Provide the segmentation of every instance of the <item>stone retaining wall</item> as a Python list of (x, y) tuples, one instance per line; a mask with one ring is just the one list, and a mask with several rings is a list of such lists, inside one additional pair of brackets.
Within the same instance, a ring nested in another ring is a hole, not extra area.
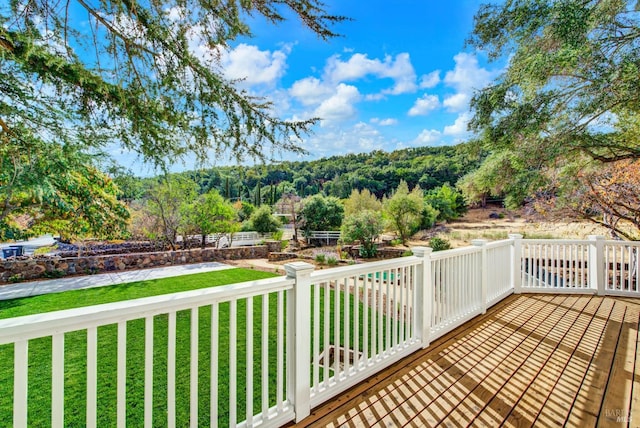
[(270, 252), (279, 251), (281, 247), (279, 241), (272, 241), (264, 245), (216, 249), (212, 248), (201, 249), (197, 248), (185, 250), (156, 252), (152, 252), (64, 258), (55, 256), (19, 257), (0, 261), (0, 282), (16, 282), (42, 278), (63, 277), (69, 275), (102, 273), (112, 271), (118, 271), (197, 263), (212, 261), (267, 258)]

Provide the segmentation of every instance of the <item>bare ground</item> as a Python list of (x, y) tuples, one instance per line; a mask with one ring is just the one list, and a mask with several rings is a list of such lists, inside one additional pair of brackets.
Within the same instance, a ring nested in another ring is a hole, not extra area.
[[(449, 240), (454, 248), (471, 245), (471, 241), (475, 239), (486, 239), (491, 241), (505, 239), (512, 233), (522, 234), (526, 238), (553, 239), (586, 239), (590, 235), (601, 235), (608, 236), (607, 229), (594, 223), (586, 221), (564, 220), (545, 221), (526, 214), (522, 211), (510, 211), (496, 207), (471, 209), (461, 219), (445, 224), (439, 225), (434, 232), (422, 232), (415, 235), (410, 245), (425, 245), (432, 236), (437, 236)], [(490, 218), (497, 216), (502, 218)]]

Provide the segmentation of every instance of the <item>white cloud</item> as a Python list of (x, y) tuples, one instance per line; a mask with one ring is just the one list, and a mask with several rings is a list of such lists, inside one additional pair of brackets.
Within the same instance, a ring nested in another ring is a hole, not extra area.
[(394, 125), (398, 123), (397, 119), (391, 118), (382, 119), (378, 118), (372, 118), (369, 122), (377, 124), (381, 126), (389, 126)]
[(325, 67), (324, 74), (324, 79), (329, 82), (349, 82), (358, 80), (368, 75), (370, 75), (380, 78), (389, 78), (394, 81), (394, 85), (390, 88), (383, 91), (385, 93), (394, 95), (415, 92), (418, 87), (416, 83), (416, 74), (412, 64), (408, 53), (403, 53), (399, 54), (394, 58), (390, 56), (385, 56), (384, 60), (368, 58), (366, 54), (355, 53), (346, 61), (342, 61), (338, 55), (330, 57)]
[(325, 121), (341, 121), (355, 117), (356, 111), (354, 104), (362, 98), (358, 90), (355, 86), (348, 85), (341, 83), (336, 88), (335, 94), (323, 101), (317, 108), (313, 114)]
[(474, 91), (482, 89), (489, 84), (494, 77), (495, 73), (479, 66), (476, 56), (465, 52), (457, 54), (454, 58), (455, 64), (454, 69), (447, 72), (443, 81), (448, 86), (455, 89), (456, 93), (445, 97), (443, 104), (449, 111), (456, 112), (461, 112), (467, 110)]
[(299, 100), (302, 104), (306, 106), (319, 104), (333, 94), (334, 89), (320, 81), (318, 78), (311, 77), (310, 77), (296, 81), (289, 90), (290, 95)]
[(221, 63), (225, 76), (230, 79), (243, 79), (246, 85), (256, 85), (260, 84), (273, 85), (284, 73), (286, 69), (286, 59), (290, 49), (289, 47), (275, 51), (263, 51), (252, 45), (241, 44), (229, 51), (222, 54)]
[(443, 134), (453, 136), (462, 136), (467, 133), (467, 125), (471, 118), (471, 114), (468, 112), (460, 114), (452, 125), (446, 126), (444, 128)]
[(436, 70), (428, 74), (421, 76), (420, 81), (419, 87), (422, 89), (426, 89), (435, 87), (440, 81), (440, 70)]
[(426, 115), (430, 112), (438, 108), (440, 104), (438, 97), (439, 96), (426, 94), (419, 98), (418, 98), (407, 114), (410, 116)]
[(443, 105), (448, 108), (449, 111), (457, 112), (464, 111), (468, 108), (470, 99), (470, 94), (462, 92), (449, 96), (445, 97), (443, 101)]
[(492, 79), (492, 73), (484, 68), (479, 67), (477, 59), (474, 55), (463, 52), (458, 54), (454, 57), (455, 65), (454, 69), (445, 74), (444, 82), (448, 85), (456, 89), (460, 92), (470, 92), (474, 90), (478, 90), (484, 88)]
[(431, 145), (439, 141), (441, 136), (440, 132), (436, 130), (429, 130), (425, 129), (417, 136), (413, 143), (413, 144), (417, 146), (424, 145)]
[(164, 10), (164, 13), (167, 18), (172, 22), (177, 22), (183, 19), (184, 19), (187, 14), (185, 9), (182, 7), (178, 6), (174, 6)]
[(309, 152), (311, 159), (338, 154), (370, 152), (374, 150), (388, 149), (389, 143), (375, 127), (363, 122), (359, 122), (350, 127), (341, 124), (329, 125), (323, 128), (323, 132), (314, 134), (304, 141), (304, 146)]

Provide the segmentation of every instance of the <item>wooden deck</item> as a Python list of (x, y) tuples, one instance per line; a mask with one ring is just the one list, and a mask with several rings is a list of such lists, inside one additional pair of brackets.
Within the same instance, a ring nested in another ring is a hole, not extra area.
[(640, 364), (638, 344), (640, 300), (607, 297), (564, 295), (521, 295), (508, 297), (489, 311), (434, 342), (429, 348), (414, 354), (313, 411), (299, 426), (359, 427), (488, 426), (564, 426), (581, 427), (604, 426), (640, 426)]

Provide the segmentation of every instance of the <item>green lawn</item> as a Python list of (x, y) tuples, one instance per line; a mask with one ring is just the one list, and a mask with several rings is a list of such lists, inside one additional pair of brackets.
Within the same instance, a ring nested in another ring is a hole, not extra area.
[[(271, 277), (277, 275), (248, 269), (231, 269), (207, 273), (83, 290), (79, 290), (0, 302), (0, 318), (10, 317), (137, 298)], [(65, 426), (84, 426), (86, 417), (86, 331), (65, 334)], [(51, 403), (51, 338), (44, 338), (29, 342), (29, 409), (28, 426), (50, 427)], [(98, 328), (98, 426), (116, 426), (116, 362), (117, 329), (115, 324)], [(127, 425), (133, 427), (142, 426), (144, 410), (144, 319), (127, 322)], [(182, 311), (177, 313), (176, 398), (177, 426), (189, 426), (190, 311)], [(159, 315), (154, 318), (154, 426), (167, 426), (167, 315)], [(211, 315), (210, 306), (199, 309), (199, 426), (208, 426), (210, 414), (210, 349)], [(220, 427), (228, 425), (230, 372), (229, 367), (229, 303), (219, 305), (219, 405), (218, 410)], [(239, 300), (237, 314), (237, 361), (238, 421), (244, 420), (245, 411), (246, 333), (246, 300)], [(0, 346), (0, 420), (8, 422), (12, 420), (13, 378), (13, 345)], [(253, 306), (254, 413), (261, 410), (261, 359), (262, 297), (255, 297)], [(276, 403), (276, 295), (272, 293), (269, 297), (269, 392), (269, 407)], [(333, 344), (333, 291), (331, 291), (330, 311), (331, 341)], [(360, 302), (360, 323), (362, 326), (364, 308)], [(321, 296), (321, 308), (326, 303)], [(353, 296), (349, 297), (353, 309)]]
[(229, 284), (278, 276), (274, 274), (255, 270), (234, 268), (223, 270), (147, 281), (143, 281), (81, 290), (75, 290), (17, 299), (0, 301), (0, 319), (100, 304), (153, 296)]

